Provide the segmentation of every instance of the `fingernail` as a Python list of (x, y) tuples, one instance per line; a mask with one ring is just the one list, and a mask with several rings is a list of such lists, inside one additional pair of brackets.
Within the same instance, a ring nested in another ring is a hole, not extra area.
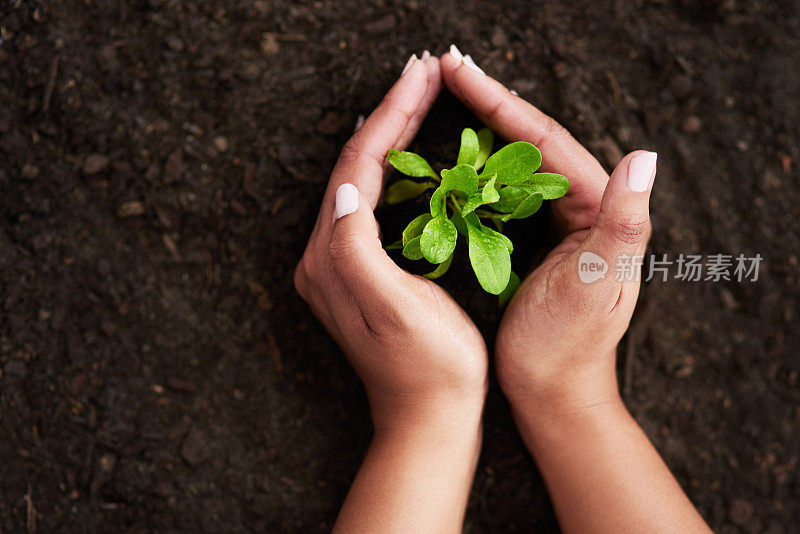
[(460, 61), (464, 60), (463, 59), (463, 56), (457, 47), (453, 44), (450, 45), (449, 53), (456, 59)]
[(486, 74), (485, 73), (481, 68), (476, 65), (474, 61), (469, 54), (465, 55), (464, 55), (462, 59), (462, 63), (466, 65), (476, 71), (482, 74)]
[(427, 60), (430, 56), (430, 52), (428, 50), (424, 50), (422, 54), (420, 59), (423, 61)]
[(418, 59), (416, 55), (417, 54), (412, 54), (412, 55), (407, 62), (401, 74), (401, 76), (405, 74), (410, 68), (414, 62)]
[(515, 96), (519, 96), (518, 92), (513, 89), (512, 88), (509, 92), (513, 95)]
[(352, 184), (348, 183), (344, 183), (337, 189), (335, 197), (335, 218), (338, 219), (344, 216), (355, 212), (358, 208), (358, 189)]
[(657, 160), (657, 153), (653, 152), (642, 152), (632, 157), (629, 163), (628, 174), (628, 186), (630, 190), (638, 192), (644, 192), (652, 185), (655, 175)]
[(354, 132), (358, 131), (363, 125), (365, 121), (365, 118), (363, 114), (358, 116), (356, 123), (355, 122)]

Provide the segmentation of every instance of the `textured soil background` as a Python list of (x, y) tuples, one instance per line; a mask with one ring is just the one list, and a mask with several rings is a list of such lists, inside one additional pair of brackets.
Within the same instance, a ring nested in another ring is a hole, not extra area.
[[(321, 532), (329, 529), (371, 436), (363, 390), (341, 354), (292, 289), (292, 272), (310, 232), (329, 172), (359, 113), (369, 113), (396, 77), (411, 51), (441, 53), (454, 41), (489, 73), (559, 119), (610, 168), (622, 153), (639, 147), (659, 151), (660, 170), (653, 199), (652, 254), (762, 254), (759, 282), (650, 282), (621, 350), (620, 378), (627, 403), (702, 513), (718, 532), (800, 532), (800, 347), (799, 314), (800, 16), (796, 2), (688, 0), (535, 2), (306, 1), (0, 0), (0, 532)], [(466, 532), (557, 532), (546, 494), (495, 386), (488, 399), (485, 441), (465, 523)], [(412, 148), (443, 164), (454, 157), (459, 129), (477, 123), (454, 99), (443, 94)], [(443, 280), (491, 339), (499, 313), (461, 261)], [(523, 271), (537, 255), (548, 226), (545, 215), (516, 226), (515, 269)], [(379, 213), (391, 240), (413, 206)]]

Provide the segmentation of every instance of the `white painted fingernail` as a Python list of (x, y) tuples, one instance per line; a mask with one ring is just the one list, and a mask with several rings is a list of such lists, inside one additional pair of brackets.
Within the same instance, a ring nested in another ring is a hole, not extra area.
[(348, 183), (344, 183), (337, 189), (335, 197), (335, 218), (338, 219), (346, 215), (353, 213), (358, 210), (359, 203), (358, 199), (359, 193), (356, 187), (352, 184)]
[(457, 47), (453, 44), (450, 45), (449, 53), (456, 59), (460, 61), (464, 60), (463, 59), (463, 56)]
[(468, 53), (467, 55), (463, 56), (462, 60), (462, 64), (463, 63), (474, 70), (482, 74), (486, 74), (485, 73), (481, 68), (476, 65), (474, 61)]
[(424, 50), (422, 54), (420, 59), (423, 61), (427, 60), (430, 56), (430, 52), (428, 50)]
[(628, 188), (633, 191), (638, 192), (644, 192), (651, 186), (655, 176), (657, 160), (657, 153), (653, 152), (642, 152), (632, 157), (629, 163), (628, 174)]
[(515, 96), (519, 96), (518, 92), (513, 89), (512, 88), (509, 92), (513, 95)]
[(401, 74), (401, 76), (405, 74), (410, 68), (414, 62), (418, 59), (416, 55), (417, 54), (412, 54), (412, 55), (407, 62)]
[(358, 131), (363, 125), (365, 121), (365, 118), (363, 114), (358, 116), (356, 123), (355, 122), (354, 132)]

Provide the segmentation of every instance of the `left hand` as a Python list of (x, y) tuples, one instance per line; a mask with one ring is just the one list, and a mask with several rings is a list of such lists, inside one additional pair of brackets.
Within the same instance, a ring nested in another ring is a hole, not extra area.
[(373, 210), (380, 197), (388, 149), (402, 150), (415, 135), (423, 119), (439, 92), (441, 84), (439, 64), (437, 58), (429, 57), (424, 60), (414, 60), (375, 110), (344, 147), (330, 179), (317, 222), (304, 254), (295, 272), (295, 287), (343, 350), (365, 385), (376, 430), (425, 425), (433, 428), (463, 420), (456, 416), (461, 413), (471, 428), (478, 426), (487, 384), (487, 350), (482, 336), (467, 315), (443, 289), (431, 281), (404, 271), (391, 260), (382, 247)]

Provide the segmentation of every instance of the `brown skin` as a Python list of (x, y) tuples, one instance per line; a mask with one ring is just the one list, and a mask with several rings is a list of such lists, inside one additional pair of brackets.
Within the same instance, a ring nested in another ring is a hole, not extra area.
[[(480, 447), (481, 419), (487, 381), (488, 358), (486, 344), (472, 321), (442, 288), (430, 281), (403, 271), (391, 260), (381, 246), (373, 211), (381, 192), (385, 155), (390, 148), (403, 148), (413, 137), (441, 87), (439, 59), (416, 60), (347, 144), (333, 172), (313, 234), (295, 274), (295, 286), (342, 348), (365, 385), (375, 428), (373, 441), (338, 517), (334, 532), (459, 532)], [(360, 193), (357, 211), (334, 221), (336, 191), (342, 183), (352, 183)]]
[(624, 157), (610, 178), (592, 156), (557, 123), (489, 77), (479, 73), (447, 54), (441, 60), (445, 84), (490, 127), (510, 141), (527, 140), (542, 149), (543, 170), (564, 174), (571, 180), (568, 195), (553, 202), (553, 212), (564, 239), (525, 280), (505, 311), (494, 350), (498, 380), (511, 405), (519, 430), (545, 479), (562, 529), (567, 533), (710, 532), (657, 453), (623, 405), (615, 379), (616, 347), (629, 324), (639, 293), (639, 282), (618, 282), (612, 274), (589, 285), (579, 281), (578, 258), (586, 250), (602, 256), (613, 270), (620, 255), (643, 255), (650, 234), (649, 199), (655, 172), (653, 168), (646, 191), (634, 191), (628, 183), (632, 159), (647, 155), (637, 151)]
[[(406, 147), (438, 93), (442, 75), (449, 89), (494, 130), (510, 141), (527, 140), (542, 149), (544, 169), (569, 176), (570, 192), (552, 205), (564, 239), (525, 281), (509, 305), (499, 330), (495, 350), (496, 372), (523, 437), (544, 476), (564, 532), (706, 532), (710, 531), (620, 400), (615, 375), (616, 346), (628, 326), (638, 295), (638, 284), (616, 282), (612, 276), (588, 285), (578, 279), (578, 258), (584, 250), (601, 255), (612, 265), (619, 254), (643, 254), (650, 231), (648, 205), (654, 170), (645, 191), (636, 191), (627, 184), (632, 161), (643, 153), (626, 156), (609, 179), (595, 159), (558, 124), (496, 82), (448, 55), (414, 62), (346, 146), (332, 174), (316, 226), (294, 277), (297, 289), (342, 348), (366, 386), (376, 433), (335, 525), (334, 532), (459, 532), (481, 442), (481, 415), (486, 392), (488, 359), (486, 345), (472, 321), (440, 286), (398, 268), (382, 249), (373, 210), (380, 196), (387, 150)], [(336, 192), (344, 182), (356, 186), (358, 206), (353, 212), (336, 205)]]

